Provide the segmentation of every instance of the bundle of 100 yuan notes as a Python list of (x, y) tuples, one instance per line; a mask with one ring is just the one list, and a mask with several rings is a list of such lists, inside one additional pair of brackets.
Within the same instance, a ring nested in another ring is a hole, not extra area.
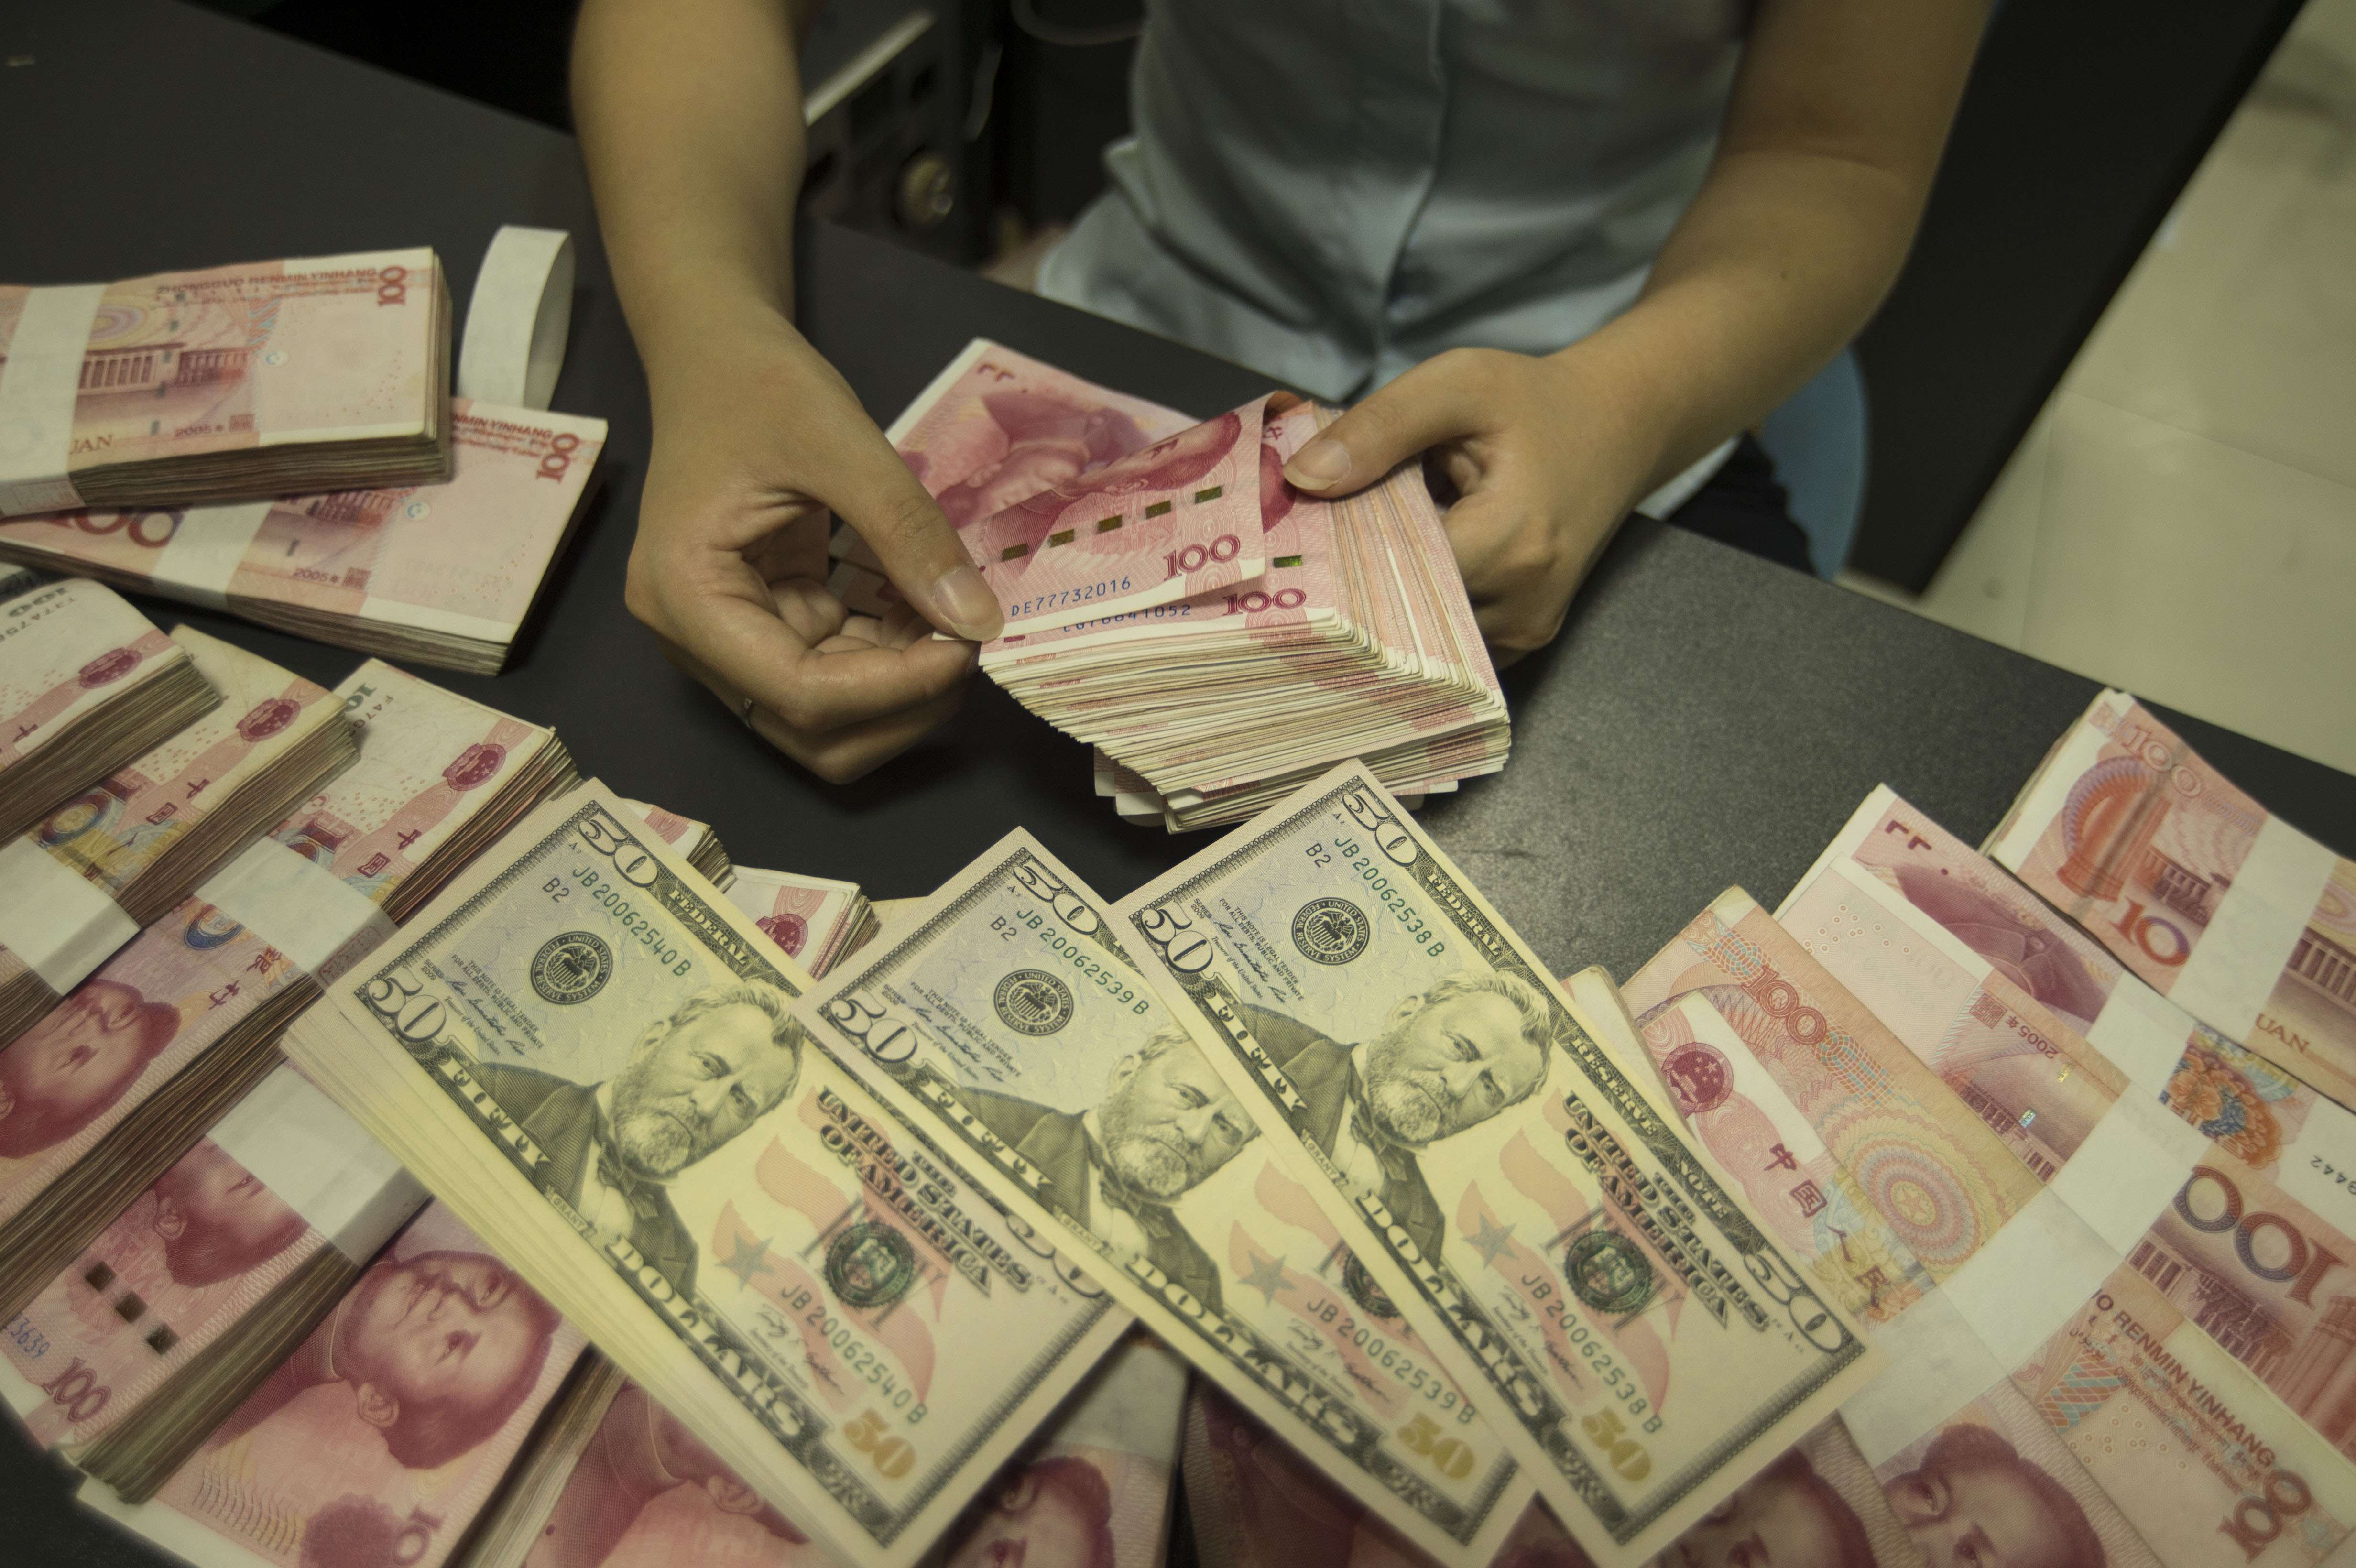
[(0, 521), (0, 559), (98, 578), (116, 586), (219, 609), (297, 635), (384, 656), (488, 675), (504, 667), (553, 563), (581, 517), (605, 439), (605, 421), (460, 399), (450, 401), (451, 473), (438, 482), (372, 485), (236, 503), (91, 508)]
[(449, 472), (450, 299), (438, 258), (424, 249), (255, 262), (151, 275), (100, 284), (0, 288), (0, 404), (10, 436), (0, 451), (0, 516), (97, 507), (181, 506), (443, 479)]
[(119, 948), (225, 866), (236, 852), (347, 764), (357, 752), (353, 728), (329, 692), (251, 653), (184, 626), (171, 635), (222, 701), (212, 709), (53, 811), (31, 829), (0, 847), (0, 1043), (16, 1038)]
[(20, 834), (80, 792), (183, 729), (221, 699), (187, 652), (115, 593), (93, 582), (69, 581), (24, 587), (0, 600), (0, 837)]
[[(1333, 415), (1280, 394), (1199, 422), (977, 339), (890, 428), (889, 437), (942, 507), (1007, 613), (1005, 634), (982, 650), (982, 668), (1033, 711), (1098, 750), (1121, 782), (1123, 814), (1156, 816), (1173, 830), (1239, 822), (1345, 758), (1361, 757), (1387, 787), (1419, 795), (1503, 766), (1511, 740), (1506, 710), (1440, 519), (1419, 471), (1409, 465), (1355, 496), (1332, 503), (1293, 490), (1280, 477), (1283, 465)], [(853, 610), (881, 613), (896, 598), (872, 551), (847, 529), (838, 535), (834, 589)]]

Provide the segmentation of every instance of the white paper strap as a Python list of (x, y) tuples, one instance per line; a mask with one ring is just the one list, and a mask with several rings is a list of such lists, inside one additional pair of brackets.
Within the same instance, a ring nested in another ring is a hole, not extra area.
[(5, 349), (5, 364), (0, 364), (0, 516), (76, 507), (82, 503), (68, 476), (70, 439), (85, 353), (105, 284), (31, 288)]
[(2086, 1039), (2143, 1091), (2156, 1096), (2166, 1093), (2196, 1029), (2191, 1016), (2131, 973), (2120, 974), (2101, 1010), (2087, 1031)]
[(2116, 1254), (2127, 1256), (2179, 1191), (2191, 1170), (2207, 1156), (2211, 1140), (2156, 1100), (2130, 1092), (2113, 1104), (2071, 1156), (2050, 1187)]
[(392, 922), (376, 903), (329, 870), (274, 839), (262, 839), (253, 844), (196, 891), (196, 896), (253, 932), (320, 983), (325, 985), (393, 931)]
[(151, 575), (157, 592), (218, 610), (227, 608), (227, 590), (274, 503), (264, 501), (193, 508), (186, 513), (154, 563)]
[(460, 397), (538, 410), (548, 410), (565, 350), (575, 272), (574, 250), (567, 231), (508, 225), (498, 230), (487, 252), (470, 298), (456, 372), (456, 392)]
[(52, 991), (62, 997), (138, 933), (134, 921), (103, 891), (59, 862), (28, 836), (10, 840), (0, 851), (0, 944), (26, 964)]
[(213, 1142), (356, 1264), (365, 1264), (426, 1200), (426, 1191), (381, 1145), (290, 1065), (274, 1069), (208, 1134)]
[(2060, 1193), (2050, 1187), (2037, 1193), (1942, 1286), (1958, 1313), (2005, 1369), (2019, 1368), (2082, 1307), (2120, 1262), (2122, 1257), (2072, 1209)]
[(2169, 989), (2171, 1000), (2234, 1040), (2245, 1040), (2288, 963), (2338, 865), (2333, 852), (2277, 817), (2267, 817), (2190, 956)]
[(2011, 1369), (1999, 1362), (1944, 1294), (1934, 1288), (1869, 1337), (1889, 1359), (1888, 1368), (1841, 1407), (1841, 1414), (1868, 1462), (1878, 1465), (1912, 1443), (2008, 1376)]

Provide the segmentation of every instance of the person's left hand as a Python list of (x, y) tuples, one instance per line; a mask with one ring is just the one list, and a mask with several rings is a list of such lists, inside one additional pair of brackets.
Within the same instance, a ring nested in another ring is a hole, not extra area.
[(1298, 489), (1329, 498), (1350, 494), (1379, 480), (1398, 464), (1429, 450), (1459, 495), (1444, 521), (1477, 621), (1500, 667), (1550, 643), (1562, 625), (1570, 598), (1614, 529), (1643, 495), (1658, 455), (1626, 388), (1615, 388), (1576, 347), (1546, 358), (1497, 350), (1453, 349), (1424, 362), (1356, 405), (1290, 459), (1284, 475)]

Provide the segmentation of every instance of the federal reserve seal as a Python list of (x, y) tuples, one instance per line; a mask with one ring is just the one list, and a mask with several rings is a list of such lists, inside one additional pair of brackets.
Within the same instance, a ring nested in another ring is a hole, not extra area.
[(1291, 924), (1291, 938), (1301, 955), (1319, 965), (1338, 965), (1349, 963), (1364, 953), (1371, 938), (1371, 924), (1360, 908), (1344, 899), (1324, 896), (1308, 902), (1298, 911)]
[(1064, 1028), (1075, 1014), (1074, 994), (1059, 977), (1041, 970), (1023, 969), (1009, 973), (998, 983), (993, 995), (994, 1008), (1003, 1022), (1017, 1032), (1034, 1037), (1051, 1034)]
[(850, 1225), (829, 1245), (823, 1268), (829, 1287), (844, 1307), (868, 1308), (891, 1305), (905, 1295), (916, 1279), (917, 1270), (913, 1246), (895, 1228), (874, 1221), (862, 1221)]
[(1399, 1317), (1396, 1306), (1364, 1267), (1355, 1253), (1345, 1253), (1341, 1277), (1342, 1287), (1354, 1302), (1370, 1316), (1387, 1321), (1395, 1321)]
[(1616, 1317), (1638, 1312), (1653, 1296), (1655, 1286), (1655, 1273), (1638, 1243), (1623, 1234), (1596, 1230), (1576, 1239), (1567, 1246), (1562, 1265), (1569, 1287), (1580, 1300), (1599, 1312)]
[(611, 950), (604, 941), (591, 933), (576, 931), (560, 934), (548, 940), (537, 952), (529, 973), (535, 992), (551, 1004), (570, 1005), (583, 1002), (596, 995), (611, 977), (615, 966)]

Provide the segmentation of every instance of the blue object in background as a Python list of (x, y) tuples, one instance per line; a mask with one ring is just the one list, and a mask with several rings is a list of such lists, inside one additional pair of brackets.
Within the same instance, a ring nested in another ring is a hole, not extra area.
[(1867, 464), (1869, 422), (1865, 387), (1853, 348), (1846, 348), (1826, 368), (1764, 420), (1759, 432), (1760, 443), (1773, 461), (1777, 477), (1788, 491), (1790, 514), (1806, 537), (1811, 564), (1817, 577), (1831, 581), (1846, 562), (1860, 517)]

